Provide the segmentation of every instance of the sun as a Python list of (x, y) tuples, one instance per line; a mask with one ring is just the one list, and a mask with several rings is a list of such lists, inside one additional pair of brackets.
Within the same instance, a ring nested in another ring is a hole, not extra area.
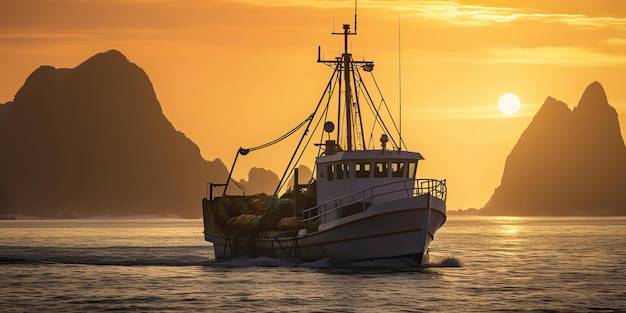
[(504, 93), (499, 99), (497, 105), (499, 110), (503, 113), (509, 115), (515, 114), (520, 110), (521, 106), (521, 102), (518, 96), (512, 93)]

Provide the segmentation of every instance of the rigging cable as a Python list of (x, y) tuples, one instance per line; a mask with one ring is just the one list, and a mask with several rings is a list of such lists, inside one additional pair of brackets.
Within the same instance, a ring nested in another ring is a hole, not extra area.
[(274, 193), (274, 198), (277, 198), (280, 189), (284, 184), (287, 179), (288, 175), (287, 175), (290, 168), (296, 155), (300, 148), (305, 137), (309, 133), (309, 128), (313, 120), (313, 118), (317, 113), (322, 102), (326, 94), (332, 86), (332, 82), (337, 72), (336, 68), (327, 84), (322, 96), (319, 101), (314, 111), (307, 120), (308, 120), (307, 126), (297, 145), (291, 158), (288, 163), (276, 189)]
[[(304, 146), (308, 146), (319, 126), (322, 120), (324, 120), (327, 115), (328, 109), (328, 102), (323, 112), (315, 125), (311, 134), (312, 135), (308, 137), (307, 141)], [(293, 169), (295, 169), (297, 165), (300, 161), (304, 154), (305, 150), (303, 148), (293, 164), (292, 170), (288, 172), (286, 179), (282, 180), (281, 184), (278, 186), (278, 190), (281, 190), (284, 186), (293, 172)], [(315, 171), (315, 167), (312, 171), (312, 176)], [(323, 137), (323, 133), (322, 131), (322, 135)]]
[(245, 149), (249, 152), (265, 148), (273, 145), (287, 138), (295, 132), (305, 125), (305, 123), (313, 118), (313, 115), (310, 115), (298, 125), (294, 128), (285, 134), (278, 138), (270, 142), (260, 145), (256, 147)]
[[(382, 127), (384, 132), (390, 135), (390, 139), (394, 147), (400, 147), (396, 142), (394, 138), (384, 122), (380, 113), (378, 109), (374, 105), (373, 101), (369, 92), (367, 88), (363, 88), (367, 97), (371, 109), (373, 109), (375, 117), (376, 117), (374, 125), (371, 127), (375, 127), (376, 122), (380, 123), (381, 127)], [(378, 91), (379, 95), (381, 95), (381, 104), (379, 105), (385, 104), (386, 109), (390, 117), (391, 115), (389, 109), (384, 99), (376, 81), (372, 73), (370, 72)], [(359, 80), (362, 86), (366, 85), (363, 81), (362, 77), (358, 71), (359, 76)], [(392, 117), (391, 120), (397, 132), (397, 127)]]
[(231, 179), (233, 171), (239, 155), (247, 155), (249, 152), (265, 148), (273, 145), (285, 139), (302, 127), (308, 121), (313, 119), (313, 115), (307, 116), (307, 118), (294, 128), (285, 134), (278, 138), (262, 145), (251, 148), (246, 149), (240, 147), (237, 152), (232, 165), (224, 188), (223, 195), (225, 196), (230, 182), (233, 181), (243, 192), (243, 188), (233, 180)]
[[(352, 74), (355, 88), (354, 93), (355, 102), (353, 102), (353, 105), (356, 104), (355, 110), (356, 114), (354, 114), (354, 123), (353, 123), (355, 131), (355, 140), (358, 140), (358, 133), (361, 137), (361, 143), (363, 150), (366, 150), (365, 138), (364, 137), (365, 135), (363, 129), (363, 124), (359, 99), (359, 90), (357, 81), (356, 77), (358, 73), (360, 78), (360, 73), (354, 63), (351, 63), (352, 69), (353, 67)], [(356, 127), (357, 117), (359, 125), (357, 129), (357, 125)]]
[[(337, 83), (333, 83), (331, 88), (328, 92), (328, 99), (325, 105), (324, 109), (319, 118), (312, 132), (304, 146), (307, 147), (312, 139), (318, 128), (322, 120), (327, 122), (328, 118), (329, 109), (331, 100), (337, 86)], [(294, 163), (293, 161), (293, 166), (289, 172), (287, 172), (287, 177), (279, 183), (277, 190), (281, 190), (284, 186), (293, 172), (293, 170), (297, 165), (300, 161), (303, 155), (304, 155), (305, 149), (303, 149), (298, 157)], [(312, 171), (312, 176), (311, 178), (315, 177), (314, 175), (316, 168), (315, 165)], [(324, 132), (321, 132), (320, 142), (323, 142), (323, 138)], [(321, 156), (321, 147), (318, 151), (317, 157)], [(319, 102), (321, 103), (322, 98)]]
[[(385, 103), (385, 107), (388, 114), (391, 118), (390, 119), (395, 129), (398, 134), (400, 132), (398, 128), (398, 126), (393, 118), (388, 106), (386, 102), (383, 97), (381, 105)], [(401, 148), (401, 145), (403, 145), (405, 150), (408, 150), (404, 141), (401, 141), (399, 145), (394, 142), (393, 135), (391, 139), (395, 147)], [(382, 98), (382, 95), (379, 86), (373, 74), (373, 73), (370, 72), (370, 74), (378, 91)], [(387, 132), (390, 134), (386, 127), (384, 123), (382, 123), (382, 118), (379, 114), (378, 109), (377, 111), (375, 107), (376, 112), (376, 116), (380, 119), (381, 119), (381, 123)], [(367, 95), (371, 98), (368, 91)], [(363, 83), (362, 80), (361, 78), (361, 82)], [(372, 100), (372, 104), (373, 106), (373, 102)]]

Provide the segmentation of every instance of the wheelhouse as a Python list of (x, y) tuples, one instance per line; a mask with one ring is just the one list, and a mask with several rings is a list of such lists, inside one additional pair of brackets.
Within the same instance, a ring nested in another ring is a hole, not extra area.
[(334, 154), (317, 158), (317, 202), (321, 203), (356, 192), (383, 185), (387, 185), (396, 182), (415, 180), (418, 162), (424, 159), (420, 153), (404, 151), (378, 150), (366, 150), (362, 151), (341, 151)]

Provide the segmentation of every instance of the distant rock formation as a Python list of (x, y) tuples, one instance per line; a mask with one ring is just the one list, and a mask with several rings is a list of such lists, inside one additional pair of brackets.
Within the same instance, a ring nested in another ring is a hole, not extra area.
[(450, 215), (477, 215), (481, 213), (481, 209), (473, 208), (467, 208), (469, 209), (450, 210), (449, 209), (446, 213)]
[(609, 104), (604, 89), (600, 83), (594, 82), (586, 88), (577, 106), (571, 111), (565, 103), (548, 97), (507, 158), (501, 183), (483, 209), (481, 214), (492, 215), (626, 215), (626, 147), (620, 131), (620, 127), (616, 110)]
[[(264, 193), (270, 195), (274, 193), (279, 183), (279, 177), (272, 171), (261, 168), (253, 167), (249, 172), (247, 181), (242, 179), (238, 183), (243, 190), (238, 191), (247, 195), (250, 195), (258, 193)], [(228, 194), (238, 194), (236, 186), (230, 186), (229, 189)]]
[(119, 52), (112, 50), (94, 56), (73, 69), (56, 69), (50, 66), (42, 66), (33, 72), (11, 102), (0, 106), (0, 189), (10, 201), (12, 209), (18, 214), (43, 217), (72, 216), (84, 217), (98, 215), (177, 215), (183, 217), (201, 217), (200, 200), (205, 195), (206, 181), (226, 181), (227, 169), (219, 159), (210, 162), (203, 159), (197, 146), (182, 133), (176, 130), (163, 114), (149, 78), (144, 71)]
[[(310, 182), (313, 178), (313, 174), (311, 169), (305, 165), (301, 165), (298, 167), (299, 175), (299, 184), (306, 184)], [(293, 176), (290, 182), (290, 186), (294, 186)]]
[[(241, 179), (238, 183), (238, 187), (228, 187), (228, 194), (238, 194), (237, 189), (240, 187), (246, 195), (250, 195), (260, 193), (271, 195), (275, 192), (280, 180), (277, 174), (269, 170), (253, 167), (249, 172), (248, 181)], [(301, 165), (298, 167), (299, 173), (299, 184), (307, 184), (311, 178), (312, 172), (306, 165)], [(285, 189), (293, 188), (293, 174)]]

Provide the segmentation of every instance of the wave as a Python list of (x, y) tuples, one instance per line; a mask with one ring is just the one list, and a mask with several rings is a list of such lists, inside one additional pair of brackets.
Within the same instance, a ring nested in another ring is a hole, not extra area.
[(203, 265), (209, 263), (211, 257), (207, 248), (203, 246), (171, 247), (144, 247), (128, 246), (87, 248), (31, 247), (21, 247), (0, 247), (0, 264), (53, 264), (82, 265), (153, 266), (182, 266)]
[[(0, 264), (51, 264), (121, 266), (197, 266), (229, 268), (270, 267), (295, 267), (317, 269), (397, 270), (414, 269), (418, 267), (411, 259), (385, 259), (349, 262), (340, 262), (328, 260), (322, 260), (307, 262), (295, 259), (277, 259), (264, 257), (248, 258), (240, 258), (228, 260), (215, 260), (211, 250), (204, 246), (193, 246), (175, 247), (171, 246), (155, 247), (122, 246), (110, 247), (62, 247), (14, 247), (0, 246)], [(456, 257), (435, 257), (431, 255), (430, 262), (422, 268), (453, 267), (462, 267), (462, 262)]]

